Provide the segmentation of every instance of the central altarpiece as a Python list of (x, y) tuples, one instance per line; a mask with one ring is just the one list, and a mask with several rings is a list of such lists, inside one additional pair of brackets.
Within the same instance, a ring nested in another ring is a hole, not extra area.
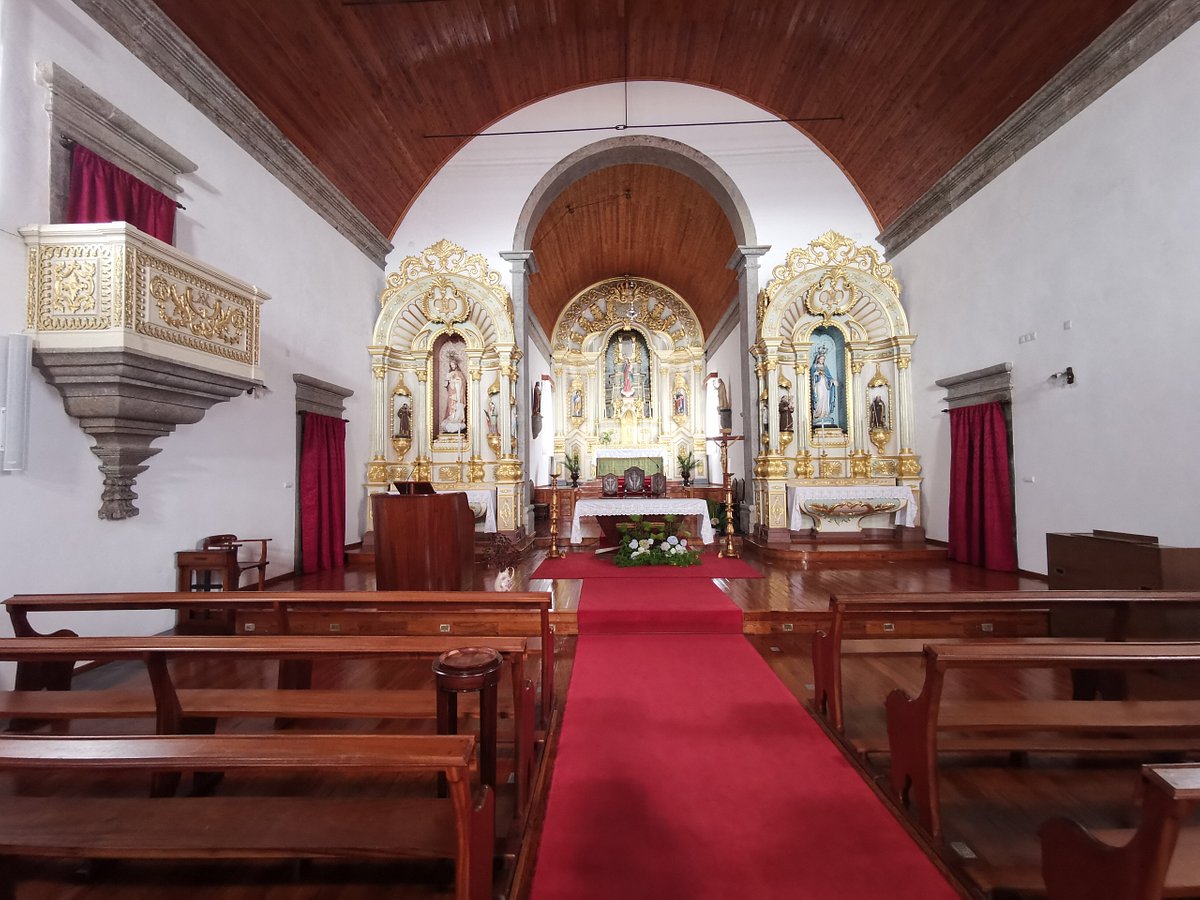
[(637, 465), (649, 474), (660, 471), (672, 478), (679, 476), (677, 458), (693, 452), (700, 461), (695, 474), (704, 477), (704, 339), (695, 313), (679, 295), (662, 285), (645, 279), (629, 277), (605, 280), (582, 291), (564, 309), (554, 327), (551, 362), (556, 384), (564, 387), (556, 392), (554, 452), (559, 460), (565, 455), (578, 455), (584, 477), (591, 478)]

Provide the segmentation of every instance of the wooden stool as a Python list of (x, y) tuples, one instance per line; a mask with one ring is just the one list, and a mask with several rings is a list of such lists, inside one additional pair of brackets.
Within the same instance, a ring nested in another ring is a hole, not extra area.
[(440, 655), (432, 665), (436, 678), (437, 702), (437, 725), (439, 734), (457, 734), (457, 693), (480, 691), (480, 783), (496, 788), (497, 742), (497, 687), (499, 683), (502, 658), (496, 650), (489, 648), (468, 647), (451, 650)]

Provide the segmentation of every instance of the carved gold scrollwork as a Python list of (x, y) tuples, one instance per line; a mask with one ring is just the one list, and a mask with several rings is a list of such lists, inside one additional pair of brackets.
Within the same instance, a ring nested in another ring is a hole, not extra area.
[(446, 276), (440, 276), (433, 279), (432, 285), (422, 298), (422, 307), (428, 320), (448, 325), (465, 321), (470, 313), (470, 301)]
[(161, 276), (154, 276), (150, 283), (150, 294), (156, 301), (159, 314), (164, 324), (209, 340), (218, 340), (232, 346), (240, 345), (247, 325), (245, 310), (237, 308), (226, 310), (222, 301), (202, 292), (193, 293), (192, 286), (186, 286), (181, 296), (176, 286)]
[(857, 288), (849, 281), (847, 273), (840, 268), (834, 268), (824, 274), (806, 293), (804, 303), (806, 308), (812, 315), (819, 316), (827, 323), (835, 316), (845, 315), (856, 305), (858, 294)]
[(51, 312), (56, 315), (93, 314), (97, 310), (96, 287), (97, 264), (93, 261), (72, 260), (54, 263), (51, 268), (52, 285), (51, 300)]

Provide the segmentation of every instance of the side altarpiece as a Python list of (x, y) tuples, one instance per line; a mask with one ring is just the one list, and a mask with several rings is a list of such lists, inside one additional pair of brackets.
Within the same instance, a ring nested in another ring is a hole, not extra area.
[(516, 345), (512, 302), (497, 273), (491, 272), (484, 258), (444, 239), (415, 256), (405, 258), (387, 278), (370, 347), (373, 381), (373, 413), (370, 460), (366, 462), (366, 493), (385, 491), (392, 481), (431, 481), (437, 490), (494, 491), (495, 530), (516, 535), (525, 529), (523, 466), (517, 456), (519, 351)]
[(913, 449), (913, 417), (909, 368), (914, 341), (900, 299), (900, 286), (889, 265), (874, 252), (831, 230), (806, 247), (791, 250), (758, 297), (756, 342), (751, 348), (759, 390), (757, 416), (745, 419), (758, 425), (761, 451), (754, 464), (755, 530), (766, 541), (787, 541), (789, 532), (811, 528), (815, 532), (890, 530), (902, 522), (920, 524), (921, 464)]

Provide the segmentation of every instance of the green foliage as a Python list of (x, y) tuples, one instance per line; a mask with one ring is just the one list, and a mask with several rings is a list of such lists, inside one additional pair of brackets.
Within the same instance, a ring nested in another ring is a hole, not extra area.
[(622, 523), (617, 526), (622, 535), (615, 561), (617, 566), (624, 567), (648, 565), (668, 565), (680, 567), (692, 566), (700, 564), (700, 551), (691, 547), (687, 533), (679, 528), (677, 516), (666, 516), (662, 522), (645, 522), (641, 516), (631, 516), (629, 523)]
[(564, 455), (564, 466), (572, 478), (578, 478), (581, 470), (581, 464), (578, 452), (571, 452)]
[(689, 450), (687, 454), (677, 454), (677, 461), (681, 475), (690, 475), (696, 467), (697, 463), (694, 452)]
[(718, 539), (725, 534), (727, 518), (727, 508), (724, 502), (711, 499), (707, 499), (708, 515)]

